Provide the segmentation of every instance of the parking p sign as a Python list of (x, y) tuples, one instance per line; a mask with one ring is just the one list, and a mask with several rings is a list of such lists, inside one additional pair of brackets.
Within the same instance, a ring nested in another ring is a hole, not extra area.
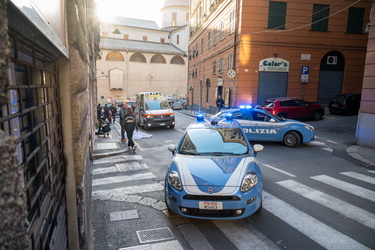
[(302, 74), (307, 74), (308, 76), (309, 72), (309, 66), (302, 66), (301, 73)]
[(301, 83), (308, 83), (309, 73), (309, 66), (302, 66), (301, 71)]

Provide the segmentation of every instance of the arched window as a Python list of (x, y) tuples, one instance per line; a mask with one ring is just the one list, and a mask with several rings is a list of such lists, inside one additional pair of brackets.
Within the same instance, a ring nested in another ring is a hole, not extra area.
[(175, 56), (171, 59), (170, 64), (174, 64), (185, 65), (185, 63), (184, 59), (180, 56)]
[(136, 53), (132, 55), (131, 56), (129, 61), (131, 62), (135, 62), (146, 63), (146, 59), (144, 55), (140, 53)]
[(106, 57), (106, 61), (124, 61), (124, 57), (123, 56), (120, 52), (115, 51), (111, 51), (113, 52), (108, 53)]
[(151, 63), (153, 63), (166, 64), (166, 60), (165, 59), (162, 55), (158, 54), (156, 55), (154, 55), (151, 59)]

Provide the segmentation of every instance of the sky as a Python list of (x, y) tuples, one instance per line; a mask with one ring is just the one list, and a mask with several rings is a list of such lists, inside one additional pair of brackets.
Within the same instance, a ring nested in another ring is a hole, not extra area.
[(97, 4), (97, 11), (99, 18), (103, 20), (107, 20), (113, 16), (119, 16), (135, 18), (155, 21), (159, 27), (161, 27), (162, 21), (162, 15), (160, 10), (163, 6), (165, 0), (94, 0)]

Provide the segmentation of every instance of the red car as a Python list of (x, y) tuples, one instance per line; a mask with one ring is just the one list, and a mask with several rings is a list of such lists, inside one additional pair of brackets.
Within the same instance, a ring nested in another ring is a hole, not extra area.
[(280, 117), (286, 118), (303, 119), (311, 119), (316, 121), (321, 119), (325, 114), (325, 109), (319, 104), (305, 101), (298, 98), (292, 97), (291, 98), (285, 97), (280, 98), (272, 98), (267, 100), (264, 104), (262, 108), (263, 109), (271, 113)]

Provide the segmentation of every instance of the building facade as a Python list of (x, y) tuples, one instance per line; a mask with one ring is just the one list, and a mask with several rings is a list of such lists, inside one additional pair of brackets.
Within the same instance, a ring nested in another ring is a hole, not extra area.
[(172, 99), (186, 98), (187, 90), (187, 60), (185, 56), (187, 49), (189, 2), (185, 0), (179, 1), (165, 1), (164, 6), (161, 11), (163, 16), (163, 27), (160, 29), (154, 21), (144, 20), (122, 17), (116, 17), (111, 20), (103, 21), (100, 27), (101, 37), (100, 42), (101, 56), (97, 61), (98, 95), (98, 103), (104, 103), (111, 102), (111, 103), (129, 100), (134, 100), (136, 95), (141, 92), (154, 91), (161, 92), (166, 96)]
[(0, 201), (0, 249), (89, 249), (91, 193), (90, 186), (90, 158), (93, 143), (90, 135), (95, 132), (94, 108), (96, 104), (96, 71), (95, 60), (99, 52), (99, 24), (94, 15), (95, 6), (92, 0), (64, 1), (53, 1), (46, 5), (45, 1), (37, 0), (29, 1), (11, 0), (7, 1), (1, 0), (0, 31), (1, 92), (0, 101), (1, 105), (0, 114)]
[(261, 105), (267, 99), (272, 97), (291, 96), (325, 104), (335, 95), (341, 93), (361, 93), (368, 34), (366, 28), (369, 22), (371, 5), (370, 1), (268, 1), (260, 0), (250, 1), (228, 0), (191, 0), (190, 5), (191, 17), (189, 39), (189, 77), (188, 86), (191, 109), (206, 111), (211, 113), (216, 111), (215, 101), (218, 94), (223, 94), (227, 106), (237, 106), (241, 104)]

